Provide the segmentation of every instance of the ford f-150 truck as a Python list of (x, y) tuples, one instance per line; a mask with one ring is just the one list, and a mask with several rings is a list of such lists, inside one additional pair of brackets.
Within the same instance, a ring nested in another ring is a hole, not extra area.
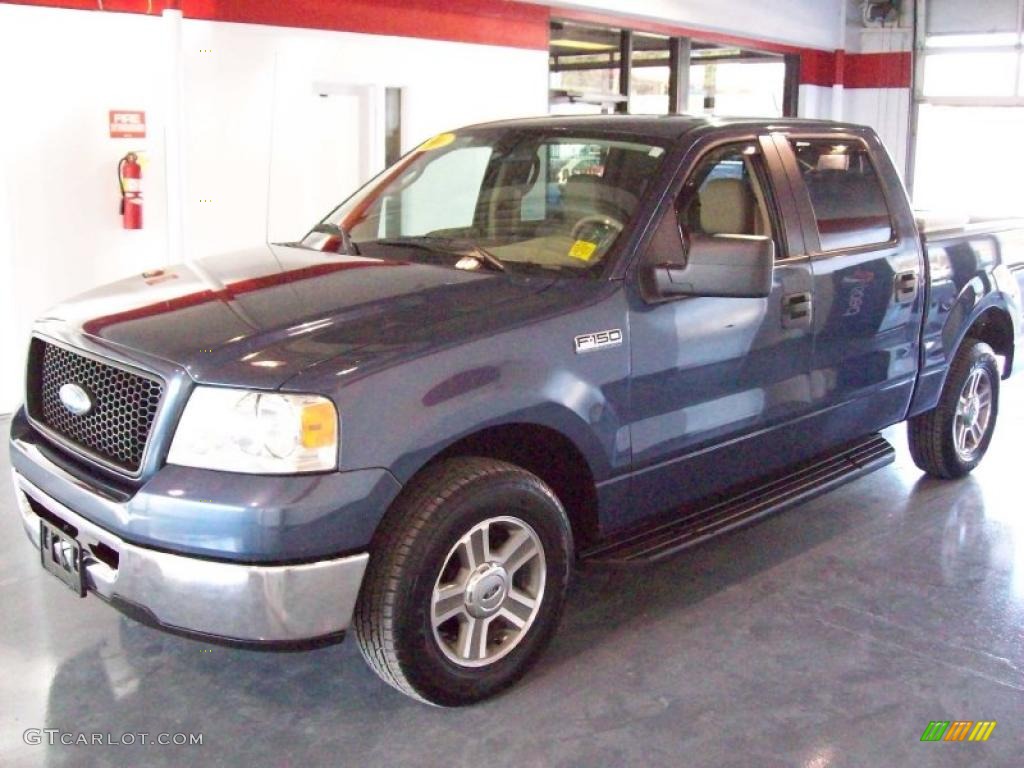
[(952, 479), (970, 472), (984, 456), (996, 422), (1000, 381), (1011, 373), (1020, 329), (1024, 231), (1016, 222), (966, 222), (922, 232), (888, 155), (870, 128), (830, 122), (621, 116), (530, 119), (475, 126), (435, 136), (372, 180), (299, 240), (147, 272), (59, 305), (37, 322), (29, 348), (25, 405), (12, 419), (10, 447), (20, 514), (44, 565), (81, 596), (93, 593), (136, 619), (179, 633), (253, 646), (298, 647), (338, 640), (351, 628), (366, 660), (388, 684), (429, 703), (458, 706), (492, 696), (521, 677), (554, 634), (574, 563), (648, 563), (890, 463), (894, 452), (878, 431), (907, 420), (912, 458), (928, 474)]

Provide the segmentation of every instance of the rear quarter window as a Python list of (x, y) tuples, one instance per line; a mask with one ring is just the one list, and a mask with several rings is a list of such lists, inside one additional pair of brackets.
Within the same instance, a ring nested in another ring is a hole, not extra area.
[(817, 224), (822, 252), (889, 243), (893, 236), (892, 218), (885, 199), (882, 186), (867, 148), (858, 141), (832, 139), (798, 139), (791, 142), (810, 200)]

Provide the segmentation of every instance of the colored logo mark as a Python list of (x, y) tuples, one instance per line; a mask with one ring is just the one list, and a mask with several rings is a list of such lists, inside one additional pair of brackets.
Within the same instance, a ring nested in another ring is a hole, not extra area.
[(987, 741), (997, 725), (996, 721), (930, 721), (920, 739), (922, 742), (949, 741), (976, 741), (980, 742)]

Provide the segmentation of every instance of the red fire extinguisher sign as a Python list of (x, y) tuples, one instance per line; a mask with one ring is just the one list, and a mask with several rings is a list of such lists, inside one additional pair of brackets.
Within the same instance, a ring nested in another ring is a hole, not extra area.
[(110, 138), (146, 138), (145, 112), (140, 110), (109, 110), (109, 132)]

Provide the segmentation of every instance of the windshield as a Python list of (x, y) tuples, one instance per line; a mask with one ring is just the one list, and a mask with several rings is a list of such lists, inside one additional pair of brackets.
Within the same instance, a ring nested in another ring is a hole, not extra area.
[(666, 148), (652, 144), (518, 129), (486, 129), (437, 135), (400, 160), (336, 209), (304, 238), (300, 245), (314, 249), (357, 253), (384, 258), (427, 258), (462, 269), (542, 268), (570, 274), (593, 272), (606, 256), (621, 231), (628, 225), (648, 184), (657, 171)]

